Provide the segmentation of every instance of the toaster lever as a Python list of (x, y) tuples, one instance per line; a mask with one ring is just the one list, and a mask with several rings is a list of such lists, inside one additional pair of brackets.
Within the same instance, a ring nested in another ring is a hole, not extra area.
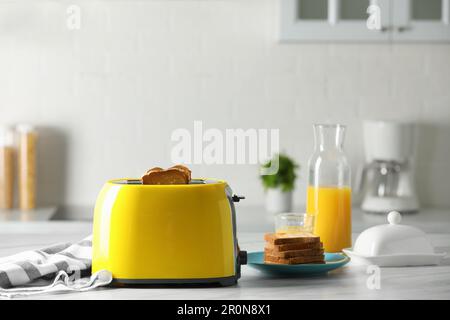
[(233, 195), (232, 198), (233, 202), (239, 202), (241, 200), (245, 199), (245, 196)]
[(247, 263), (247, 251), (239, 251), (238, 256), (240, 266), (241, 265), (246, 265)]

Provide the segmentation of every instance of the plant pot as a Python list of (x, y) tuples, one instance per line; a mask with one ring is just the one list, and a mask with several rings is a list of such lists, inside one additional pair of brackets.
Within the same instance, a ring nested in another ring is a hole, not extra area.
[(285, 212), (290, 212), (292, 208), (292, 192), (290, 191), (285, 192), (278, 188), (273, 189), (268, 189), (266, 192), (266, 209), (269, 213), (273, 213), (273, 214)]

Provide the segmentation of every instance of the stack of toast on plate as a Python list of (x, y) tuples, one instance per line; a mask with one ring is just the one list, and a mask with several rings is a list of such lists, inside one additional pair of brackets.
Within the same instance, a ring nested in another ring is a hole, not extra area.
[(319, 237), (309, 233), (295, 234), (289, 234), (269, 233), (264, 236), (266, 243), (264, 253), (264, 259), (265, 263), (278, 264), (289, 264), (324, 263), (324, 252), (322, 244)]

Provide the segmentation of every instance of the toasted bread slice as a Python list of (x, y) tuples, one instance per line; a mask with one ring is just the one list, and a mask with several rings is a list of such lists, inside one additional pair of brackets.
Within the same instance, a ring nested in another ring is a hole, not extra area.
[(164, 170), (160, 167), (156, 167), (152, 168), (148, 170), (147, 170), (146, 174), (153, 172), (157, 172), (162, 171)]
[(323, 255), (312, 256), (306, 257), (300, 257), (284, 258), (276, 257), (264, 254), (264, 261), (265, 263), (276, 264), (300, 264), (313, 263), (317, 264), (321, 263), (325, 263)]
[(186, 167), (187, 166), (179, 165), (175, 165), (168, 169), (178, 169), (182, 171), (185, 175), (188, 181), (188, 184), (191, 180), (191, 170)]
[(188, 179), (186, 175), (182, 170), (174, 168), (165, 170), (157, 167), (149, 170), (147, 172), (142, 178), (143, 184), (150, 185), (164, 185), (183, 184), (188, 184)]
[(272, 250), (265, 248), (264, 253), (270, 256), (282, 258), (304, 257), (317, 256), (325, 254), (323, 249), (310, 249), (296, 250), (279, 252), (275, 252)]
[(265, 246), (265, 248), (266, 248), (273, 251), (274, 252), (280, 252), (296, 250), (313, 249), (319, 249), (323, 248), (323, 246), (322, 242), (302, 243), (283, 244), (275, 245), (267, 242)]
[(299, 234), (282, 234), (272, 233), (268, 233), (266, 234), (265, 234), (264, 238), (268, 243), (276, 245), (285, 244), (294, 244), (292, 243), (299, 244), (304, 244), (308, 243), (308, 244), (321, 242), (319, 237), (309, 233)]

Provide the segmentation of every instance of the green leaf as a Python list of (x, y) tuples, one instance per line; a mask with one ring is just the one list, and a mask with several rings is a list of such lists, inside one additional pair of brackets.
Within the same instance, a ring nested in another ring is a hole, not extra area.
[(297, 176), (295, 172), (299, 167), (290, 157), (285, 154), (278, 154), (271, 160), (267, 162), (262, 165), (263, 168), (267, 168), (271, 167), (273, 161), (278, 155), (279, 161), (279, 169), (277, 173), (273, 175), (260, 175), (263, 185), (265, 189), (272, 188), (280, 188), (285, 192), (294, 190), (295, 185), (295, 181)]

